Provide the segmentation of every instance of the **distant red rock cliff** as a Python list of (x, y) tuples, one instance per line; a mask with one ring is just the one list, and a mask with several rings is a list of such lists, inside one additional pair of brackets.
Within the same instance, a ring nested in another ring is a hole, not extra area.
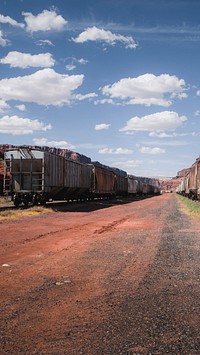
[(177, 173), (176, 177), (168, 178), (159, 178), (161, 185), (161, 190), (164, 191), (170, 191), (174, 192), (180, 183), (183, 177), (187, 175), (191, 168), (186, 168), (177, 172)]

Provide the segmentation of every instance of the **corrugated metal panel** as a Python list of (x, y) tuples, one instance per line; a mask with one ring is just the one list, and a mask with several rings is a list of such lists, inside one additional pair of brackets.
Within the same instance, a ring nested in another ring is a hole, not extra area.
[(179, 193), (180, 192), (181, 193), (185, 193), (186, 187), (186, 179), (185, 176), (181, 182), (180, 187)]
[(197, 190), (197, 167), (196, 163), (192, 165), (190, 172), (190, 177), (189, 186), (190, 190), (194, 191)]
[(92, 170), (91, 166), (73, 161), (60, 156), (55, 155), (47, 153), (45, 153), (45, 163), (44, 167), (45, 185), (45, 189), (53, 195), (55, 195), (51, 197), (57, 197), (55, 196), (61, 194), (66, 198), (70, 197), (75, 190), (76, 195), (79, 196), (79, 189), (81, 196), (84, 192), (84, 190), (90, 189), (90, 186)]
[(93, 193), (100, 194), (100, 193), (105, 194), (109, 194), (107, 193), (114, 194), (115, 192), (115, 176), (113, 172), (99, 167), (94, 167), (94, 184), (92, 190)]
[(188, 195), (189, 195), (190, 189), (190, 171), (185, 177), (185, 194)]
[(128, 189), (128, 180), (126, 176), (122, 176), (117, 174), (116, 177), (116, 193), (118, 194), (122, 194), (122, 195), (127, 193)]
[(128, 193), (131, 194), (137, 194), (139, 186), (139, 182), (135, 179), (131, 177), (128, 177)]
[(68, 160), (65, 160), (64, 171), (64, 178), (65, 176), (64, 182), (64, 186), (68, 187), (79, 188), (90, 188), (90, 178), (92, 170), (91, 166), (87, 165), (83, 165), (79, 163)]
[(148, 192), (148, 185), (146, 183), (142, 183), (142, 192), (145, 194), (149, 193)]
[(197, 163), (197, 190), (198, 198), (200, 198), (200, 160), (198, 160)]

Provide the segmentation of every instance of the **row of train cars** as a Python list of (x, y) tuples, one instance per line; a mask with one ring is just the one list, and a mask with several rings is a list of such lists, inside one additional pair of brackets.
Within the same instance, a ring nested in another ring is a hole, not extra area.
[(186, 176), (183, 177), (179, 185), (176, 189), (176, 192), (181, 195), (189, 198), (193, 200), (200, 200), (200, 157), (198, 157), (189, 170), (186, 175)]
[(160, 194), (160, 184), (159, 180), (145, 177), (137, 177), (129, 174), (122, 170), (103, 165), (98, 162), (82, 163), (51, 152), (25, 146), (14, 148), (4, 152), (4, 195), (10, 196), (15, 206), (24, 205), (35, 205), (40, 204), (42, 205), (51, 200), (55, 201), (62, 200), (71, 201), (76, 200), (80, 201), (89, 200), (96, 198), (143, 195), (155, 195)]

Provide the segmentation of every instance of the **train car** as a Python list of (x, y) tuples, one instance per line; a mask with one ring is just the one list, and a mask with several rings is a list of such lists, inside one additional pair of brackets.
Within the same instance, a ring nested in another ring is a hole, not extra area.
[(194, 199), (200, 199), (200, 157), (198, 158), (197, 158), (195, 162), (192, 166), (189, 173), (188, 180), (189, 198)]
[(176, 189), (176, 193), (177, 193), (183, 196), (188, 197), (189, 197), (189, 172), (187, 175), (183, 177), (180, 183), (177, 187)]
[(176, 192), (191, 199), (195, 200), (200, 199), (200, 158), (197, 158), (195, 162), (191, 167), (188, 173), (182, 180), (178, 187), (177, 186)]
[(138, 177), (138, 179), (140, 183), (140, 194), (143, 195), (159, 195), (160, 193), (160, 183), (159, 179), (154, 178), (142, 177)]
[(4, 165), (3, 154), (0, 149), (0, 196), (4, 195), (3, 194), (3, 189), (4, 173)]
[(145, 182), (143, 182), (142, 185), (142, 194), (145, 195), (153, 195), (154, 193), (154, 186), (149, 184)]
[(197, 181), (197, 199), (200, 200), (200, 158), (198, 158), (196, 163), (197, 165), (197, 179), (196, 177)]
[(124, 196), (128, 195), (128, 178), (126, 173), (120, 170), (115, 172), (115, 192), (116, 196)]
[(154, 195), (159, 195), (160, 193), (160, 187), (156, 186), (154, 186)]
[(138, 177), (138, 195), (141, 196), (143, 195), (143, 183)]
[(128, 175), (128, 194), (130, 195), (137, 196), (135, 195), (139, 194), (140, 186), (138, 179), (134, 176), (132, 175)]
[(188, 178), (188, 197), (192, 199), (196, 199), (197, 195), (197, 166), (196, 161), (192, 166), (189, 173)]
[(27, 204), (29, 203), (38, 204), (43, 204), (50, 199), (57, 200), (62, 199), (74, 199), (83, 198), (88, 195), (91, 187), (91, 179), (92, 169), (90, 165), (82, 164), (51, 153), (35, 149), (31, 149), (23, 147), (5, 152), (5, 162), (4, 185), (4, 189), (5, 193), (10, 194), (15, 205), (17, 206), (21, 203)]
[(148, 194), (150, 195), (154, 195), (155, 193), (155, 188), (153, 184), (148, 184)]
[(4, 175), (0, 173), (0, 196), (4, 195), (3, 194), (3, 187)]
[(104, 165), (96, 161), (97, 162), (92, 162), (94, 174), (94, 179), (93, 177), (91, 193), (94, 197), (103, 196), (101, 197), (108, 196), (126, 196), (128, 193), (128, 186), (127, 173), (124, 171), (117, 168), (112, 167)]
[(154, 195), (159, 195), (161, 190), (160, 182), (159, 179), (155, 178), (156, 179), (152, 179), (152, 183), (154, 187)]
[(107, 168), (102, 166), (98, 166), (98, 165), (94, 163), (90, 165), (92, 169), (91, 186), (90, 193), (90, 197), (95, 198), (93, 197), (98, 197), (115, 196), (115, 175), (112, 171)]
[(186, 189), (189, 193), (188, 182), (188, 178), (186, 175), (181, 182), (179, 186), (179, 193), (180, 193), (185, 196), (186, 196)]

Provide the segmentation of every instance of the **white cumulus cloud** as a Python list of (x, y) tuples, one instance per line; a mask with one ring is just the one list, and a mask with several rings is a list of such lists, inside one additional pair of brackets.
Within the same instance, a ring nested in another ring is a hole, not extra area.
[(76, 100), (81, 101), (85, 100), (89, 100), (97, 96), (97, 94), (95, 93), (90, 93), (86, 94), (79, 94), (75, 95)]
[(26, 111), (26, 106), (23, 104), (18, 105), (14, 106), (19, 110), (23, 112), (24, 111)]
[(8, 41), (4, 38), (3, 37), (3, 33), (4, 32), (0, 31), (0, 46), (5, 47), (8, 43)]
[(183, 122), (187, 120), (186, 116), (179, 116), (176, 112), (172, 111), (162, 111), (164, 112), (159, 112), (141, 117), (136, 116), (127, 121), (126, 126), (119, 130), (123, 132), (144, 131), (168, 131), (175, 130), (175, 129), (183, 124)]
[(8, 24), (12, 25), (11, 26), (24, 28), (26, 26), (23, 23), (19, 23), (15, 20), (13, 19), (9, 16), (5, 16), (1, 14), (0, 15), (0, 23)]
[(72, 92), (82, 85), (84, 77), (83, 75), (65, 75), (57, 73), (52, 69), (46, 68), (29, 75), (16, 77), (14, 78), (4, 79), (0, 80), (0, 98), (6, 101), (13, 100), (17, 100), (27, 102), (33, 102), (42, 105), (55, 105), (69, 104), (73, 98)]
[(142, 147), (139, 149), (142, 154), (150, 154), (154, 155), (161, 154), (165, 153), (165, 149), (164, 149), (157, 147), (152, 148), (150, 147)]
[(69, 142), (65, 141), (49, 141), (48, 139), (44, 138), (34, 138), (33, 141), (35, 145), (40, 146), (46, 146), (59, 148), (64, 149), (74, 149), (77, 147)]
[(31, 134), (35, 131), (46, 131), (52, 128), (50, 124), (46, 125), (44, 123), (37, 120), (32, 120), (28, 118), (24, 118), (16, 116), (9, 116), (7, 115), (1, 118), (0, 119), (0, 133), (16, 135), (20, 135)]
[(40, 40), (36, 41), (36, 44), (40, 46), (45, 46), (46, 45), (50, 46), (54, 46), (52, 42), (49, 40)]
[(103, 124), (96, 124), (95, 126), (95, 130), (108, 130), (109, 129), (111, 125), (109, 124), (101, 123)]
[(95, 105), (102, 104), (102, 105), (107, 104), (116, 105), (116, 106), (121, 104), (117, 103), (112, 99), (103, 99), (101, 100), (95, 100), (94, 103)]
[(0, 61), (1, 64), (10, 64), (10, 67), (28, 68), (31, 67), (42, 67), (47, 68), (53, 66), (55, 63), (55, 61), (50, 53), (43, 53), (35, 55), (32, 55), (28, 53), (23, 53), (15, 51), (12, 51), (8, 53), (6, 57), (2, 58)]
[(128, 173), (134, 173), (131, 169), (135, 168), (139, 166), (143, 163), (141, 160), (130, 160), (126, 161), (119, 161), (115, 162), (115, 165), (119, 167), (128, 171), (130, 172)]
[(88, 61), (87, 60), (82, 58), (78, 59), (74, 57), (71, 57), (73, 58), (69, 58), (71, 59), (71, 63), (67, 64), (66, 67), (67, 70), (71, 71), (75, 69), (76, 69), (76, 65), (77, 63), (81, 65), (84, 65), (88, 63)]
[(98, 153), (101, 154), (115, 154), (117, 155), (120, 154), (118, 155), (123, 154), (131, 154), (132, 152), (132, 150), (121, 148), (114, 149), (110, 148), (103, 148), (99, 150)]
[(42, 12), (35, 16), (32, 13), (28, 12), (23, 12), (22, 14), (26, 23), (27, 27), (27, 30), (31, 32), (42, 31), (50, 31), (54, 30), (59, 31), (66, 27), (68, 21), (65, 20), (62, 16), (57, 14), (57, 12), (53, 9), (51, 10), (43, 10)]
[(74, 43), (83, 43), (89, 41), (96, 41), (107, 42), (105, 43), (115, 46), (116, 42), (120, 42), (124, 43), (126, 48), (134, 48), (138, 47), (134, 40), (131, 36), (126, 36), (128, 37), (119, 34), (115, 34), (110, 31), (98, 28), (95, 26), (88, 28), (81, 33), (79, 35), (77, 38), (73, 38)]
[[(115, 83), (111, 85), (107, 85), (102, 88), (102, 93), (108, 96), (113, 99), (123, 100), (125, 104), (142, 104), (147, 106), (156, 105), (167, 107), (172, 104), (170, 97), (173, 94), (174, 97), (179, 97), (181, 94), (181, 98), (184, 96), (182, 91), (186, 90), (185, 86), (185, 82), (183, 79), (179, 79), (175, 76), (171, 76), (168, 74), (162, 74), (158, 76), (149, 73), (133, 78), (124, 78)], [(164, 97), (169, 94), (169, 98)]]
[(68, 64), (67, 66), (66, 64), (66, 68), (68, 71), (72, 71), (77, 68), (76, 67), (76, 66), (72, 64)]
[(150, 137), (163, 138), (169, 138), (176, 137), (177, 135), (176, 133), (172, 133), (158, 132), (150, 132), (149, 135)]
[(88, 60), (87, 60), (83, 58), (79, 58), (81, 59), (77, 59), (78, 63), (84, 65), (88, 63)]
[(194, 132), (182, 133), (178, 133), (172, 132), (174, 133), (157, 132), (150, 132), (149, 135), (150, 137), (163, 138), (171, 138), (178, 137), (195, 136), (199, 136), (199, 132)]
[(0, 99), (0, 111), (1, 113), (10, 108), (10, 106), (6, 103), (8, 102), (4, 102), (6, 101)]

